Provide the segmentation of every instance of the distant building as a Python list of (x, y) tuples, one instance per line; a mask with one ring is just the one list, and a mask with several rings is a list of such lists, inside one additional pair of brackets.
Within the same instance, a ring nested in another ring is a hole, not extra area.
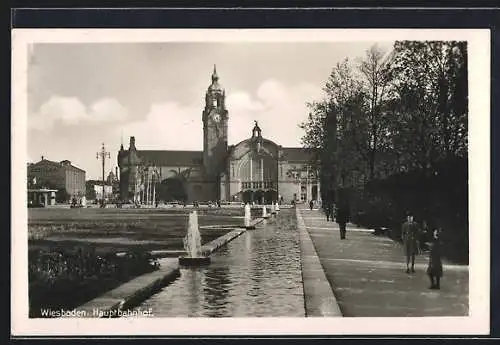
[(56, 194), (57, 190), (41, 188), (42, 189), (32, 189), (28, 188), (28, 205), (31, 206), (43, 205), (44, 206), (55, 205), (56, 201)]
[[(103, 198), (103, 186), (101, 181), (101, 184), (94, 184), (94, 189), (97, 201), (98, 200), (102, 200)], [(113, 198), (113, 189), (112, 185), (104, 185), (104, 198), (105, 200), (109, 200)]]
[[(159, 199), (183, 199), (189, 201), (236, 201), (266, 203), (282, 200), (286, 202), (297, 200), (320, 200), (320, 182), (315, 168), (317, 161), (313, 151), (297, 147), (284, 147), (262, 136), (262, 131), (256, 122), (249, 138), (234, 145), (228, 145), (228, 125), (229, 115), (225, 101), (225, 91), (219, 83), (219, 78), (214, 66), (212, 81), (205, 95), (205, 105), (201, 119), (203, 126), (203, 151), (160, 151), (142, 150), (136, 147), (135, 137), (131, 137), (128, 150), (121, 145), (118, 155), (120, 194), (123, 200), (138, 200), (150, 199), (149, 194), (159, 194)], [(283, 120), (283, 130), (287, 130), (287, 123)]]
[(60, 162), (51, 161), (46, 159), (42, 155), (42, 160), (36, 163), (30, 164), (28, 166), (28, 184), (31, 189), (36, 188), (40, 189), (47, 188), (54, 189), (59, 191), (64, 189), (70, 198), (85, 195), (85, 171), (77, 167), (73, 166), (69, 160), (64, 160)]
[(114, 184), (119, 182), (118, 177), (118, 167), (115, 167), (115, 173), (112, 172), (114, 171), (110, 171), (107, 178), (106, 179), (107, 184), (114, 185)]

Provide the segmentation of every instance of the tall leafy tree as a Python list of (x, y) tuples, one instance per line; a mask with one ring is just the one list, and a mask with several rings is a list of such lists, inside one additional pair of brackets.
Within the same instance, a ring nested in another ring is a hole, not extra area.
[(393, 105), (393, 112), (398, 114), (397, 121), (393, 123), (394, 133), (393, 141), (397, 143), (401, 155), (405, 155), (405, 161), (407, 168), (431, 169), (437, 161), (454, 156), (462, 156), (466, 153), (467, 143), (467, 115), (468, 111), (467, 92), (467, 48), (465, 42), (428, 41), (424, 42), (408, 41), (395, 42), (391, 69), (394, 77), (397, 100)]
[(366, 122), (367, 124), (367, 144), (369, 172), (370, 179), (375, 178), (375, 173), (377, 154), (381, 151), (387, 151), (388, 143), (388, 138), (390, 134), (387, 124), (389, 116), (389, 110), (385, 105), (390, 96), (392, 76), (390, 65), (392, 55), (384, 51), (377, 45), (373, 45), (367, 50), (364, 58), (359, 60), (358, 64), (358, 68), (363, 78), (363, 89), (366, 96), (367, 106)]
[(352, 172), (357, 169), (363, 172), (366, 161), (368, 157), (366, 149), (366, 128), (363, 111), (364, 96), (361, 83), (356, 77), (351, 66), (350, 61), (347, 59), (336, 65), (333, 69), (323, 90), (325, 94), (324, 100), (308, 104), (310, 110), (309, 119), (300, 126), (306, 131), (302, 141), (306, 147), (317, 149), (321, 165), (320, 176), (324, 190), (329, 191), (335, 190), (338, 184), (345, 184), (347, 180), (352, 180)]
[(301, 126), (305, 132), (302, 142), (307, 147), (316, 149), (320, 163), (322, 183), (328, 189), (370, 181), (377, 177), (383, 177), (405, 170), (422, 170), (431, 171), (435, 164), (450, 157), (464, 157), (467, 151), (467, 46), (465, 42), (397, 41), (391, 52), (385, 52), (375, 45), (366, 51), (366, 55), (353, 64), (347, 58), (333, 68), (324, 88), (324, 98), (308, 104), (310, 111), (308, 119)]

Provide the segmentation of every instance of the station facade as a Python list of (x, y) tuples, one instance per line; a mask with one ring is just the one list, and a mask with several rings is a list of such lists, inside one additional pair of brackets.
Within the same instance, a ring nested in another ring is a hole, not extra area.
[(153, 194), (154, 200), (163, 199), (167, 201), (182, 199), (187, 202), (200, 201), (243, 202), (268, 203), (276, 201), (284, 202), (318, 200), (320, 196), (320, 186), (313, 152), (307, 149), (298, 147), (284, 147), (264, 137), (263, 132), (256, 121), (249, 133), (249, 138), (234, 145), (228, 145), (228, 127), (229, 113), (225, 103), (226, 93), (219, 83), (219, 78), (214, 65), (212, 81), (205, 94), (205, 105), (201, 117), (203, 128), (203, 151), (139, 150), (136, 146), (135, 137), (131, 137), (128, 150), (121, 146), (118, 155), (118, 162), (120, 179), (120, 195), (123, 201), (132, 200), (142, 202), (146, 199), (150, 200)]

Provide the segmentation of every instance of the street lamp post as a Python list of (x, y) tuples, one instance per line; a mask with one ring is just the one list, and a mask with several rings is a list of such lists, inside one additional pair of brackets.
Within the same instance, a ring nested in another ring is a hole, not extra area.
[(110, 153), (108, 152), (106, 152), (105, 148), (104, 143), (102, 143), (102, 147), (100, 152), (97, 152), (96, 157), (97, 159), (101, 159), (102, 163), (102, 184), (103, 182), (102, 198), (101, 205), (104, 206), (105, 194), (105, 162), (106, 158), (109, 158), (110, 160)]

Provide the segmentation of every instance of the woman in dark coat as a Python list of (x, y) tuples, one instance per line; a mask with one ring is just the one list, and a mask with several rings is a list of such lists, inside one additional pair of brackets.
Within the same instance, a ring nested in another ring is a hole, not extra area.
[(433, 231), (433, 236), (430, 245), (429, 263), (428, 264), (427, 273), (430, 279), (431, 283), (430, 289), (440, 289), (440, 280), (443, 275), (443, 270), (441, 256), (441, 242), (440, 237), (441, 229), (437, 229)]

